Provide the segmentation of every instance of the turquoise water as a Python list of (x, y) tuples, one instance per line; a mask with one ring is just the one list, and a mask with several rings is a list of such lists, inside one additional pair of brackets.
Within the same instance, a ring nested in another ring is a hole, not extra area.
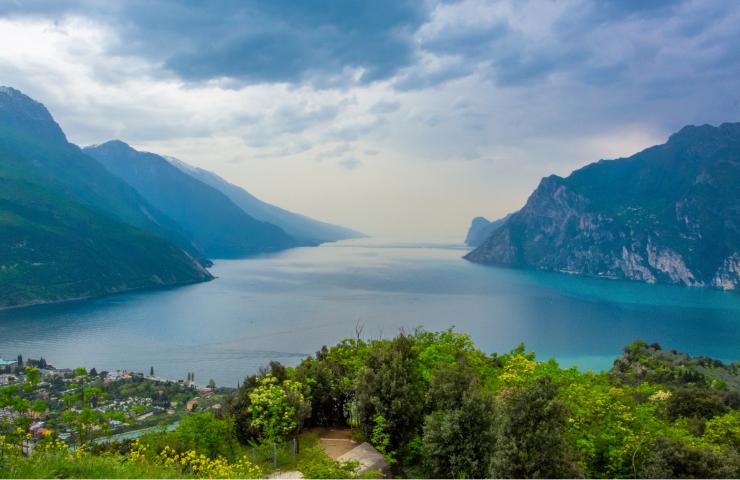
[(452, 327), (471, 334), (478, 346), (487, 352), (508, 351), (522, 341), (542, 358), (554, 357), (565, 365), (577, 365), (583, 369), (607, 369), (626, 344), (638, 338), (694, 354), (703, 354), (727, 361), (740, 360), (740, 294), (707, 290), (592, 279), (556, 274), (480, 266), (460, 259), (466, 250), (455, 246), (384, 244), (363, 239), (313, 248), (302, 248), (246, 260), (217, 261), (212, 271), (218, 277), (216, 281), (169, 290), (133, 293), (74, 303), (0, 311), (0, 357), (14, 358), (20, 353), (35, 358), (41, 355), (58, 367), (94, 366), (98, 369), (148, 371), (151, 365), (159, 377), (182, 378), (190, 371), (196, 372), (196, 382), (204, 384), (212, 377), (220, 385), (232, 385), (271, 360), (294, 364), (323, 345), (355, 334), (356, 324), (363, 325), (364, 338), (392, 337), (401, 327), (409, 330), (419, 326), (434, 330)]

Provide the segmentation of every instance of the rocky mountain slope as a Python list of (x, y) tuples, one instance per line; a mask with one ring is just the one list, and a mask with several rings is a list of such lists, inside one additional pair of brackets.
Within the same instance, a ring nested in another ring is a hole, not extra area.
[(85, 148), (84, 152), (94, 158), (112, 173), (131, 185), (152, 205), (179, 224), (190, 239), (204, 251), (205, 255), (216, 258), (229, 258), (283, 249), (298, 245), (296, 241), (277, 226), (255, 219), (246, 213), (220, 191), (183, 172), (161, 156), (147, 152), (141, 152), (120, 141), (111, 141), (100, 145)]
[(44, 106), (12, 88), (0, 87), (0, 307), (39, 303), (94, 296), (134, 289), (190, 283), (212, 279), (211, 275), (183, 248), (190, 249), (187, 240), (175, 223), (145, 201), (137, 192), (67, 141), (65, 135)]
[(504, 224), (512, 214), (508, 214), (504, 217), (493, 221), (490, 221), (484, 217), (480, 216), (473, 219), (470, 226), (464, 242), (467, 245), (473, 247), (478, 247), (498, 228)]
[(299, 241), (302, 245), (313, 245), (347, 239), (364, 237), (363, 234), (347, 228), (315, 220), (311, 218), (283, 209), (260, 200), (244, 189), (227, 181), (214, 173), (191, 165), (172, 157), (164, 157), (175, 166), (196, 179), (218, 190), (228, 197), (245, 212), (256, 219), (274, 224)]
[(555, 176), (544, 178), (520, 211), (514, 214), (481, 245), (464, 258), (477, 262), (557, 271), (594, 276), (697, 286), (710, 286), (727, 290), (740, 290), (740, 123), (727, 123), (720, 126), (688, 126), (670, 137), (667, 143), (649, 148), (628, 158), (597, 162), (574, 172), (566, 178)]

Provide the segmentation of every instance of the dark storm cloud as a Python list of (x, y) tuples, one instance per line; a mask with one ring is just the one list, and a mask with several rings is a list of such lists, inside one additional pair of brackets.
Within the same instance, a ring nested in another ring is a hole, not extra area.
[[(730, 78), (740, 73), (740, 49), (729, 47), (740, 44), (740, 26), (738, 22), (738, 3), (719, 0), (701, 2), (679, 1), (634, 1), (610, 0), (561, 3), (566, 6), (556, 18), (544, 19), (545, 31), (529, 26), (515, 26), (503, 15), (482, 23), (471, 17), (465, 22), (451, 22), (438, 29), (422, 28), (417, 35), (420, 52), (441, 60), (436, 62), (420, 63), (404, 70), (394, 85), (400, 90), (414, 90), (432, 87), (475, 74), (505, 87), (531, 86), (556, 76), (574, 85), (582, 84), (611, 88), (634, 89), (637, 84), (643, 86), (645, 95), (661, 95), (667, 89), (681, 88), (694, 89), (710, 84), (719, 77)], [(513, 9), (521, 16), (536, 18), (543, 14), (538, 7), (538, 2), (513, 2)], [(691, 79), (694, 83), (676, 82), (677, 78)], [(456, 4), (464, 9), (466, 5)]]
[(185, 81), (201, 81), (222, 78), (236, 80), (241, 84), (282, 82), (293, 83), (304, 82), (321, 83), (350, 69), (363, 69), (359, 84), (390, 78), (401, 68), (413, 63), (415, 52), (411, 35), (428, 18), (424, 2), (409, 0), (357, 0), (323, 1), (316, 0), (216, 1), (175, 2), (163, 0), (114, 2), (45, 2), (17, 0), (0, 3), (0, 15), (21, 15), (42, 16), (58, 19), (68, 14), (87, 16), (104, 22), (116, 31), (121, 41), (112, 53), (132, 54), (153, 59)]
[[(322, 89), (395, 78), (394, 87), (401, 91), (429, 88), (476, 73), (503, 86), (522, 86), (548, 79), (551, 75), (566, 75), (573, 81), (588, 84), (615, 84), (623, 79), (623, 73), (656, 55), (669, 44), (702, 35), (737, 8), (737, 3), (720, 0), (695, 3), (677, 0), (631, 0), (573, 1), (554, 19), (548, 33), (525, 31), (502, 14), (486, 23), (449, 22), (440, 28), (424, 29), (434, 21), (434, 11), (469, 7), (465, 3), (404, 0), (344, 0), (196, 1), (132, 0), (123, 2), (75, 1), (0, 0), (0, 16), (41, 16), (57, 20), (67, 15), (86, 16), (106, 24), (120, 39), (108, 53), (142, 56), (163, 67), (160, 74), (169, 73), (189, 82), (225, 79), (224, 85), (237, 87), (247, 84), (284, 82), (292, 84), (307, 83)], [(707, 46), (695, 45), (696, 50), (683, 52), (689, 62), (698, 62), (712, 74), (728, 62), (737, 63), (737, 49), (723, 48), (725, 56), (697, 58), (714, 42), (738, 41), (740, 27), (706, 37)], [(624, 50), (624, 55), (605, 56), (598, 36), (629, 24), (643, 25), (644, 29), (655, 29), (668, 22), (676, 24), (654, 43), (644, 42), (644, 32), (624, 30), (624, 37), (610, 39), (609, 51)], [(539, 2), (513, 2), (511, 10), (524, 17), (537, 17), (543, 9)], [(693, 5), (689, 16), (681, 10), (687, 5)], [(642, 38), (636, 46), (630, 33)], [(363, 72), (359, 78), (354, 76), (358, 69)]]

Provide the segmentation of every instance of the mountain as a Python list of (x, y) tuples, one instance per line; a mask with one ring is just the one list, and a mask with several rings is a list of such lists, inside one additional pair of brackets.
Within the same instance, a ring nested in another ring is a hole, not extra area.
[(230, 258), (294, 247), (298, 243), (277, 226), (257, 220), (246, 213), (220, 191), (183, 172), (161, 156), (151, 153), (138, 151), (120, 141), (110, 141), (104, 144), (85, 148), (84, 152), (102, 164), (106, 169), (132, 186), (152, 205), (179, 224), (185, 232), (209, 257)]
[(0, 307), (24, 305), (95, 296), (135, 289), (184, 284), (208, 280), (213, 278), (193, 257), (166, 239), (167, 235), (186, 243), (171, 221), (152, 207), (131, 188), (67, 141), (65, 135), (44, 106), (11, 87), (0, 87)]
[(649, 148), (628, 158), (598, 162), (577, 170), (565, 178), (554, 175), (544, 178), (521, 210), (514, 214), (480, 246), (464, 258), (476, 262), (559, 271), (603, 277), (699, 286), (710, 286), (727, 290), (740, 290), (740, 123), (726, 123), (719, 126), (688, 126), (671, 136), (667, 143)]
[(484, 217), (475, 217), (472, 221), (465, 239), (465, 244), (472, 247), (478, 247), (498, 228), (505, 223), (512, 214), (508, 214), (504, 217), (493, 221), (490, 221)]
[(189, 175), (218, 190), (227, 196), (237, 205), (248, 214), (260, 220), (276, 225), (305, 245), (313, 245), (347, 239), (364, 237), (364, 234), (339, 226), (315, 220), (283, 209), (272, 205), (258, 199), (242, 188), (228, 182), (216, 174), (206, 170), (192, 166), (173, 157), (166, 157), (173, 165)]
[(203, 254), (187, 237), (176, 223), (155, 209), (129, 185), (109, 172), (100, 164), (86, 155), (75, 145), (68, 142), (62, 130), (45, 107), (17, 90), (7, 87), (0, 87), (0, 146), (5, 154), (0, 160), (0, 177), (12, 178), (56, 189), (75, 201), (111, 216), (125, 223), (167, 239), (198, 259)]

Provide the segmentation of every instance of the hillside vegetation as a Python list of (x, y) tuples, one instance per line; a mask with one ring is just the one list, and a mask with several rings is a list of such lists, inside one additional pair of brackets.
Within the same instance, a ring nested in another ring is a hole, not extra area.
[[(506, 354), (487, 354), (475, 348), (469, 336), (449, 330), (436, 333), (421, 330), (386, 340), (348, 339), (305, 359), (295, 368), (274, 363), (257, 375), (249, 376), (231, 397), (223, 414), (199, 413), (186, 417), (176, 431), (144, 435), (138, 441), (84, 448), (73, 454), (63, 446), (38, 447), (28, 458), (17, 452), (12, 426), (7, 427), (5, 452), (0, 469), (1, 477), (62, 475), (91, 477), (130, 476), (166, 477), (261, 476), (270, 472), (272, 464), (249, 456), (251, 446), (270, 445), (299, 436), (306, 447), (291, 466), (315, 477), (352, 477), (354, 466), (330, 460), (302, 433), (310, 426), (351, 426), (357, 439), (371, 442), (391, 462), (396, 476), (431, 477), (570, 477), (731, 478), (740, 475), (740, 393), (737, 386), (740, 367), (701, 357), (692, 357), (638, 341), (628, 346), (609, 372), (595, 373), (561, 368), (554, 360), (539, 361), (522, 346)], [(7, 392), (1, 401), (11, 404), (24, 394)]]

